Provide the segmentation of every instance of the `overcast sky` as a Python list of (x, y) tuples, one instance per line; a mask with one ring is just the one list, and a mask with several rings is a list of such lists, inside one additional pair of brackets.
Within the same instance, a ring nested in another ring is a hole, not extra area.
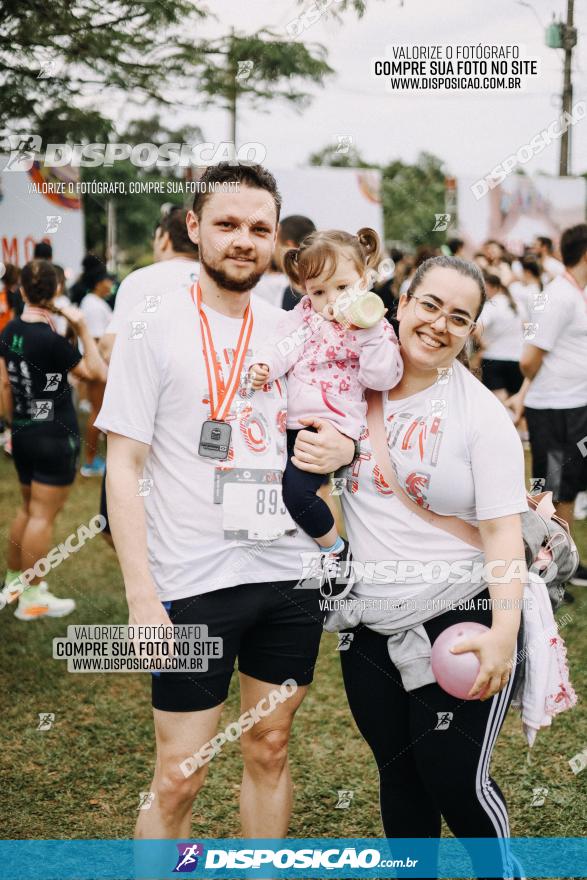
[[(430, 151), (445, 161), (449, 172), (481, 176), (528, 141), (560, 114), (563, 52), (545, 47), (544, 29), (554, 13), (566, 15), (566, 0), (528, 0), (528, 6), (512, 0), (403, 0), (367, 0), (368, 10), (361, 21), (349, 10), (342, 23), (320, 20), (299, 37), (326, 45), (329, 64), (336, 70), (323, 89), (310, 86), (315, 100), (301, 115), (282, 101), (270, 104), (270, 113), (259, 112), (242, 101), (237, 142), (260, 141), (267, 149), (266, 165), (276, 168), (304, 164), (310, 153), (348, 134), (366, 159), (383, 162), (398, 158), (412, 162), (422, 150)], [(371, 59), (384, 56), (387, 43), (449, 44), (524, 44), (528, 56), (540, 58), (541, 74), (522, 92), (473, 92), (449, 93), (420, 91), (390, 94), (371, 75)], [(199, 25), (197, 36), (217, 36), (232, 28), (250, 33), (265, 25), (283, 31), (287, 23), (312, 3), (307, 0), (300, 6), (293, 0), (215, 0), (210, 5), (220, 20)], [(174, 125), (199, 123), (207, 141), (229, 140), (228, 114), (218, 109), (184, 113), (180, 110), (167, 117)], [(587, 99), (587, 2), (575, 3), (579, 43), (574, 53), (574, 102)], [(572, 129), (573, 147), (572, 172), (587, 172), (587, 117)], [(559, 142), (555, 142), (525, 166), (528, 172), (558, 173)], [(127, 105), (123, 112), (129, 117), (142, 114)]]

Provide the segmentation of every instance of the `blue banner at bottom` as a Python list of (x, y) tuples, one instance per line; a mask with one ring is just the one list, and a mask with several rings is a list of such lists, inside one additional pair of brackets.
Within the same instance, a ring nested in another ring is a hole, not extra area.
[(96, 840), (20, 840), (0, 841), (0, 880), (20, 880), (24, 877), (48, 880), (165, 880), (183, 875), (199, 878), (342, 878), (513, 878), (587, 878), (587, 838), (439, 839), (355, 839), (311, 838), (306, 839), (203, 839), (168, 841)]

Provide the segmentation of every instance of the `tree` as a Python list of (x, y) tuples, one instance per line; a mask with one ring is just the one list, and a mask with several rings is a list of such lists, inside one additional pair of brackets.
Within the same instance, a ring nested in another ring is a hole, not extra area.
[[(342, 152), (340, 144), (329, 144), (321, 150), (311, 154), (308, 160), (309, 164), (315, 166), (325, 166), (349, 168), (373, 168), (379, 167), (375, 164), (366, 162), (354, 145), (348, 144), (348, 151)], [(346, 145), (342, 145), (344, 150)]]
[(436, 213), (443, 213), (445, 209), (445, 173), (442, 160), (429, 153), (424, 152), (419, 155), (416, 163), (412, 165), (397, 160), (382, 168), (382, 200), (384, 216), (385, 236), (387, 240), (407, 241), (415, 246), (422, 244), (441, 245), (446, 239), (446, 233), (433, 231)]
[[(241, 96), (268, 101), (277, 96), (301, 107), (309, 97), (300, 87), (300, 80), (310, 78), (320, 84), (331, 71), (325, 61), (324, 48), (285, 40), (282, 35), (264, 29), (252, 36), (232, 34), (211, 42), (196, 38), (198, 24), (211, 14), (203, 2), (188, 0), (118, 0), (114, 3), (90, 0), (5, 0), (2, 7), (2, 29), (0, 33), (0, 126), (5, 133), (31, 131), (41, 135), (44, 141), (65, 142), (72, 140), (104, 141), (113, 130), (112, 122), (90, 106), (89, 98), (122, 91), (140, 99), (170, 105), (177, 103), (168, 95), (184, 86), (194, 93), (194, 80), (199, 94), (204, 93), (206, 103), (222, 103), (232, 112), (234, 133), (237, 101)], [(359, 17), (365, 10), (365, 0), (337, 0), (324, 13), (340, 19), (345, 9), (353, 9)], [(238, 75), (241, 61), (254, 61), (249, 79)]]
[[(181, 36), (195, 28), (197, 21), (205, 17), (204, 6), (187, 0), (142, 0), (117, 0), (116, 4), (94, 0), (9, 0), (3, 4), (0, 37), (0, 127), (12, 126), (20, 131), (24, 125), (50, 140), (63, 143), (68, 135), (92, 140), (112, 129), (111, 123), (93, 109), (86, 110), (88, 97), (116, 90), (132, 91), (144, 98), (165, 101), (161, 86), (174, 78), (182, 79), (189, 75), (189, 57), (194, 47)], [(77, 103), (83, 96), (85, 108)]]
[(318, 44), (305, 44), (285, 41), (277, 34), (267, 29), (263, 29), (253, 36), (234, 32), (207, 43), (201, 51), (201, 61), (196, 63), (196, 74), (198, 78), (198, 89), (205, 105), (220, 105), (229, 111), (231, 119), (231, 141), (236, 144), (237, 114), (238, 103), (245, 97), (256, 109), (274, 99), (282, 99), (301, 109), (308, 104), (311, 96), (300, 87), (303, 80), (312, 80), (321, 86), (326, 76), (334, 72), (325, 61), (326, 50)]
[[(139, 170), (128, 161), (122, 161), (111, 167), (81, 168), (81, 179), (108, 182), (122, 182), (126, 184), (126, 195), (115, 200), (117, 220), (117, 244), (132, 264), (144, 255), (160, 215), (162, 203), (184, 204), (185, 195), (180, 192), (162, 195), (145, 192), (129, 192), (128, 184), (139, 179), (146, 182), (167, 181), (174, 177), (174, 169), (153, 167)], [(141, 143), (196, 143), (204, 139), (200, 127), (184, 127), (178, 130), (171, 130), (161, 123), (159, 115), (150, 118), (131, 121), (121, 136), (124, 142), (133, 145)], [(84, 208), (86, 228), (86, 243), (88, 250), (104, 254), (106, 239), (106, 215), (109, 196), (85, 195)]]
[(329, 144), (321, 150), (311, 155), (308, 161), (310, 165), (325, 165), (336, 167), (379, 168), (382, 176), (381, 191), (385, 240), (406, 242), (416, 247), (421, 244), (440, 245), (446, 241), (446, 232), (433, 232), (436, 214), (445, 213), (445, 172), (442, 160), (426, 152), (420, 154), (415, 165), (396, 160), (384, 166), (366, 162), (353, 144), (347, 153), (339, 153), (339, 145)]

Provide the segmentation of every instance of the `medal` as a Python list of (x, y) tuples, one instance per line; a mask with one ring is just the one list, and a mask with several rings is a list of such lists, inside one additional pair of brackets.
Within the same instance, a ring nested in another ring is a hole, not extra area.
[(199, 282), (191, 287), (190, 293), (199, 313), (203, 354), (208, 384), (210, 407), (210, 419), (203, 423), (199, 442), (198, 455), (218, 460), (227, 460), (232, 430), (230, 425), (225, 420), (240, 383), (240, 378), (253, 327), (253, 314), (249, 303), (245, 311), (232, 365), (226, 384), (224, 383), (213, 341), (211, 329), (206, 315), (202, 308), (201, 290)]
[(227, 460), (232, 429), (229, 423), (215, 420), (208, 420), (203, 423), (200, 437), (198, 453), (202, 456), (222, 460)]

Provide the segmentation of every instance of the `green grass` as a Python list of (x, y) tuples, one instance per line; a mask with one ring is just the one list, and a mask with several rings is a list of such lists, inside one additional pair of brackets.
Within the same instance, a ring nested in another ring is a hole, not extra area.
[[(58, 595), (75, 597), (78, 607), (70, 618), (25, 624), (14, 618), (10, 607), (0, 612), (2, 691), (0, 720), (2, 796), (5, 805), (0, 835), (4, 838), (124, 838), (132, 836), (140, 791), (148, 791), (154, 759), (149, 675), (67, 673), (65, 662), (51, 659), (52, 638), (65, 634), (67, 623), (126, 623), (122, 578), (113, 552), (99, 536), (50, 574), (50, 584)], [(290, 749), (296, 798), (290, 832), (294, 836), (381, 836), (377, 776), (371, 754), (355, 729), (344, 695), (334, 635), (323, 636), (314, 684), (297, 717)], [(554, 720), (551, 730), (540, 733), (529, 759), (518, 713), (509, 713), (494, 754), (493, 773), (508, 800), (513, 836), (583, 836), (587, 827), (587, 771), (574, 776), (567, 761), (587, 746), (587, 719), (583, 702)], [(213, 762), (206, 786), (194, 808), (194, 834), (213, 838), (239, 835), (238, 798), (241, 767), (238, 743), (228, 744)], [(587, 597), (584, 590), (574, 589), (578, 600), (562, 612), (573, 617), (564, 629), (574, 686), (580, 695), (587, 691)], [(54, 530), (56, 543), (88, 521), (98, 510), (99, 480), (78, 480)], [(0, 535), (3, 564), (8, 525), (20, 498), (11, 460), (0, 454)], [(237, 679), (235, 675), (221, 724), (237, 719), (239, 712)], [(339, 788), (355, 791), (350, 809), (335, 809)], [(51, 731), (37, 731), (39, 712), (53, 712), (56, 718)], [(532, 789), (541, 785), (549, 790), (544, 806), (531, 807)], [(583, 556), (587, 556), (587, 523), (577, 527)]]

